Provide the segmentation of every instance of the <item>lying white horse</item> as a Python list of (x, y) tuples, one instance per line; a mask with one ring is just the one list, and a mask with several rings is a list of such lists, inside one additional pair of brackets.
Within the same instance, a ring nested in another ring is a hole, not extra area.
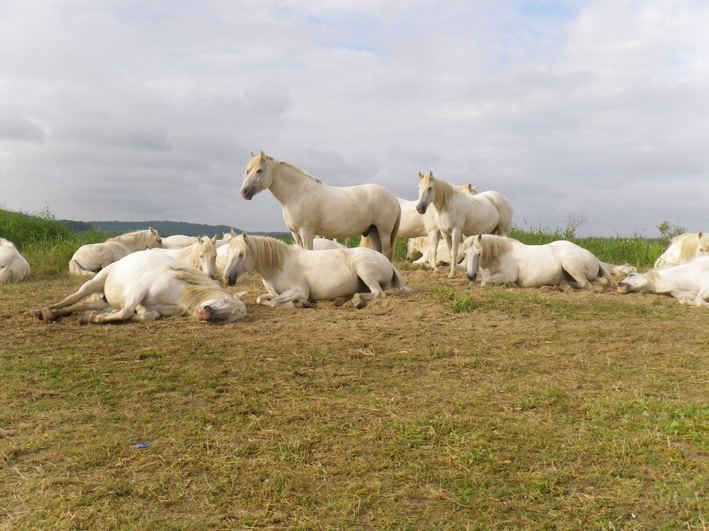
[(396, 196), (384, 187), (376, 184), (368, 184), (350, 187), (337, 187), (329, 186), (292, 165), (261, 154), (253, 155), (246, 166), (241, 193), (242, 198), (249, 200), (260, 191), (269, 189), (282, 206), (284, 219), (298, 246), (304, 249), (312, 249), (314, 234), (330, 238), (348, 238), (362, 234), (371, 237), (375, 249), (383, 253), (387, 258), (392, 259), (400, 220), (400, 208)]
[(162, 249), (158, 248), (150, 250), (153, 252), (165, 254), (188, 266), (199, 269), (209, 277), (213, 278), (217, 271), (216, 263), (217, 251), (215, 244), (216, 240), (216, 236), (212, 239), (205, 237), (197, 238), (196, 242), (185, 247)]
[(150, 251), (143, 251), (133, 253), (101, 270), (94, 278), (84, 283), (77, 292), (57, 303), (33, 312), (39, 319), (50, 320), (78, 311), (88, 311), (81, 316), (80, 323), (102, 323), (114, 321), (151, 321), (163, 316), (191, 315), (199, 321), (220, 322), (233, 322), (247, 317), (245, 305), (238, 296), (234, 298), (216, 282), (197, 269), (185, 265), (167, 255)]
[(199, 238), (196, 236), (190, 236), (178, 234), (179, 235), (173, 235), (162, 238), (162, 244), (165, 249), (178, 249), (186, 247), (198, 242)]
[(587, 250), (571, 242), (561, 240), (542, 245), (526, 245), (514, 239), (491, 235), (478, 235), (467, 238), (463, 243), (467, 278), (471, 281), (475, 281), (479, 268), (482, 273), (481, 285), (514, 283), (519, 287), (539, 287), (547, 285), (570, 286), (582, 289), (589, 289), (595, 281), (605, 286), (616, 287), (616, 282), (603, 263)]
[[(461, 236), (488, 233), (505, 236), (509, 233), (512, 214), (512, 209), (508, 200), (500, 193), (490, 190), (470, 197), (443, 180), (435, 178), (431, 171), (425, 176), (419, 172), (420, 181), (418, 186), (419, 196), (416, 208), (420, 214), (425, 214), (431, 204), (435, 209), (435, 217), (438, 227), (446, 242), (451, 257), (457, 256)], [(436, 271), (436, 257), (439, 239), (438, 234), (429, 234), (433, 251), (433, 266)], [(450, 266), (450, 278), (455, 277), (456, 265), (453, 261)]]
[(82, 245), (74, 254), (69, 264), (70, 274), (91, 276), (107, 266), (134, 252), (147, 249), (163, 247), (161, 238), (156, 230), (150, 228), (146, 230), (127, 233), (107, 240), (103, 243), (99, 243)]
[[(407, 258), (412, 260), (417, 253), (421, 253), (421, 257), (412, 263), (417, 264), (430, 264), (433, 259), (433, 252), (430, 237), (425, 237), (410, 238), (407, 243)], [(439, 243), (436, 255), (437, 265), (448, 265), (451, 263), (447, 245), (442, 239)], [(458, 256), (456, 262), (458, 265), (463, 259), (463, 250), (461, 245), (458, 250)]]
[(15, 246), (11, 241), (0, 237), (0, 284), (4, 283), (17, 282), (24, 280), (30, 275), (30, 266), (26, 259), (21, 255)]
[(661, 294), (669, 294), (677, 299), (681, 304), (694, 305), (701, 307), (709, 308), (709, 256), (697, 258), (690, 262), (672, 267), (658, 270), (650, 270), (644, 273), (631, 273), (617, 285), (619, 293), (640, 292), (647, 292)]
[(660, 269), (674, 266), (688, 262), (697, 257), (709, 255), (709, 234), (704, 234), (700, 231), (697, 233), (684, 233), (672, 239), (666, 251), (658, 258), (654, 264), (654, 269)]
[(390, 261), (380, 253), (366, 248), (338, 249), (318, 251), (306, 250), (291, 246), (273, 238), (249, 236), (245, 232), (230, 242), (228, 259), (223, 274), (223, 281), (229, 285), (234, 285), (239, 276), (254, 270), (261, 276), (268, 293), (257, 297), (257, 303), (274, 307), (290, 304), (308, 307), (309, 301), (334, 300), (353, 296), (354, 307), (362, 307), (365, 301), (381, 296), (385, 290), (406, 293), (410, 291), (400, 274)]

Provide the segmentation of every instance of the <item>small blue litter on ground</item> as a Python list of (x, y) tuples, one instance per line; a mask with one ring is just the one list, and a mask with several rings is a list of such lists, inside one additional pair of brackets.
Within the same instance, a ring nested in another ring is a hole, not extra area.
[(131, 444), (130, 446), (135, 448), (140, 449), (146, 448), (152, 444), (148, 442), (149, 443), (145, 443)]

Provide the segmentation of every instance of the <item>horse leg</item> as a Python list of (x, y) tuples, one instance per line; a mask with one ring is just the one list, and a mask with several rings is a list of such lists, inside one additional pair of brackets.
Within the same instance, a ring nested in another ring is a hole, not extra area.
[[(48, 320), (52, 320), (62, 315), (65, 315), (80, 308), (74, 307), (73, 306), (86, 297), (95, 293), (102, 293), (103, 291), (108, 270), (106, 268), (92, 279), (86, 282), (80, 287), (78, 291), (59, 302), (48, 306), (39, 311), (39, 310), (33, 312), (41, 319)], [(69, 309), (66, 307), (73, 307)]]
[(461, 233), (459, 228), (454, 228), (450, 235), (450, 240), (447, 234), (446, 237), (446, 243), (447, 243), (450, 256), (450, 269), (449, 278), (454, 278), (456, 273), (457, 265), (457, 255), (460, 242)]
[(3, 266), (1, 267), (0, 268), (0, 283), (8, 283), (11, 281), (12, 277), (12, 273), (11, 269), (7, 266)]
[(588, 289), (592, 288), (592, 285), (586, 277), (584, 272), (577, 268), (567, 268), (562, 266), (564, 270), (573, 280), (573, 282), (568, 283), (572, 286), (578, 289)]
[(428, 233), (429, 240), (430, 244), (429, 248), (431, 252), (429, 256), (430, 256), (430, 264), (434, 272), (438, 271), (437, 264), (437, 251), (441, 233), (437, 227), (435, 230)]
[(257, 299), (257, 303), (272, 307), (277, 307), (289, 304), (290, 303), (298, 303), (304, 299), (307, 301), (308, 295), (298, 288), (291, 288), (284, 291), (280, 294), (267, 300), (260, 297)]
[(370, 249), (371, 248), (383, 254), (384, 254), (383, 241), (381, 237), (377, 228), (375, 228), (369, 232), (365, 235), (370, 239), (371, 243)]
[[(116, 321), (123, 321), (132, 320), (136, 316), (136, 312), (147, 293), (147, 287), (144, 289), (139, 291), (135, 291), (126, 298), (124, 305), (121, 309), (106, 313), (94, 313), (88, 320), (94, 323), (102, 323)], [(86, 317), (82, 316), (82, 320)]]

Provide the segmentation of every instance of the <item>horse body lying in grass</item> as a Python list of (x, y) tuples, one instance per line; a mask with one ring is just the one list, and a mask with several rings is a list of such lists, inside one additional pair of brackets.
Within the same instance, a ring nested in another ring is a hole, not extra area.
[(82, 245), (74, 254), (69, 264), (70, 274), (90, 276), (95, 274), (107, 266), (136, 251), (163, 247), (161, 238), (156, 230), (151, 228), (146, 230), (127, 233), (107, 240), (102, 243), (98, 243)]
[[(433, 259), (433, 250), (431, 245), (431, 241), (429, 237), (425, 237), (410, 238), (407, 243), (407, 258), (412, 260), (417, 253), (421, 253), (421, 257), (412, 263), (417, 264), (430, 264)], [(438, 245), (436, 256), (437, 265), (450, 265), (450, 258), (448, 249), (446, 243), (441, 240)], [(463, 259), (463, 250), (461, 245), (458, 250), (458, 256), (456, 262), (458, 265)]]
[(644, 273), (631, 273), (618, 284), (618, 291), (622, 293), (639, 292), (647, 292), (661, 294), (668, 294), (678, 299), (681, 304), (695, 305), (700, 307), (709, 308), (709, 256), (696, 258), (690, 262), (663, 269), (651, 270)]
[(332, 300), (354, 296), (353, 301), (356, 307), (362, 307), (365, 301), (381, 296), (385, 290), (408, 293), (409, 289), (393, 264), (383, 255), (374, 250), (360, 247), (355, 248), (314, 251), (286, 245), (283, 241), (265, 237), (248, 236), (245, 232), (230, 242), (228, 258), (223, 274), (224, 282), (233, 286), (239, 276), (254, 270), (261, 276), (268, 293), (257, 298), (257, 303), (274, 307), (287, 305), (309, 306), (309, 301)]
[(30, 266), (26, 259), (22, 256), (12, 242), (4, 238), (0, 238), (0, 283), (18, 282), (27, 278), (30, 273)]
[(658, 258), (654, 264), (654, 269), (659, 269), (671, 267), (686, 263), (697, 257), (709, 255), (709, 234), (704, 234), (700, 231), (697, 233), (684, 233), (672, 239), (666, 251)]
[(185, 265), (165, 254), (147, 251), (133, 253), (101, 270), (96, 276), (82, 285), (78, 291), (60, 302), (32, 312), (40, 319), (53, 320), (61, 316), (80, 311), (85, 312), (80, 319), (82, 323), (102, 323), (116, 321), (151, 321), (163, 316), (191, 315), (199, 321), (220, 322), (233, 322), (247, 317), (245, 305), (238, 297), (233, 297), (216, 282), (197, 269)]
[(565, 241), (557, 241), (542, 245), (526, 245), (514, 239), (491, 235), (478, 235), (467, 238), (463, 243), (467, 278), (471, 281), (475, 280), (479, 269), (483, 272), (481, 285), (513, 283), (519, 287), (564, 286), (568, 285), (582, 289), (591, 289), (592, 283), (597, 282), (606, 287), (616, 287), (616, 282), (603, 263), (587, 250), (571, 242)]
[(347, 238), (359, 235), (371, 236), (374, 248), (392, 260), (400, 219), (400, 208), (396, 196), (384, 187), (376, 184), (367, 184), (349, 187), (339, 187), (329, 186), (292, 165), (261, 154), (253, 155), (246, 166), (241, 193), (243, 198), (249, 200), (260, 191), (269, 188), (282, 207), (284, 220), (298, 246), (304, 249), (312, 249), (314, 236), (319, 235), (329, 238)]
[[(431, 205), (435, 208), (435, 217), (438, 228), (445, 240), (451, 257), (457, 256), (461, 237), (487, 233), (505, 236), (509, 233), (511, 223), (512, 209), (508, 200), (500, 193), (491, 191), (469, 196), (445, 181), (435, 178), (432, 172), (424, 176), (419, 172), (419, 196), (416, 208), (420, 214), (425, 214)], [(429, 234), (433, 251), (433, 266), (436, 271), (436, 257), (439, 238), (438, 234)], [(451, 262), (449, 278), (455, 276), (456, 264)]]
[(216, 264), (217, 254), (217, 250), (215, 244), (216, 240), (216, 236), (212, 239), (204, 236), (200, 238), (197, 238), (196, 242), (185, 247), (163, 249), (157, 248), (152, 250), (152, 252), (165, 254), (188, 266), (201, 270), (206, 275), (211, 278), (216, 274), (217, 270)]

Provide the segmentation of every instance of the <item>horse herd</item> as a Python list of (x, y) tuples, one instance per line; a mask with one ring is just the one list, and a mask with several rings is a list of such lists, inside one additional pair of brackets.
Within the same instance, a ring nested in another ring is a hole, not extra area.
[[(676, 237), (651, 270), (640, 275), (632, 267), (602, 263), (592, 253), (569, 241), (557, 241), (544, 245), (526, 245), (507, 237), (511, 226), (512, 206), (502, 194), (491, 191), (479, 193), (471, 186), (454, 186), (430, 173), (419, 175), (417, 202), (402, 200), (381, 185), (369, 184), (344, 188), (329, 186), (290, 164), (261, 153), (252, 155), (245, 169), (241, 195), (246, 201), (268, 188), (282, 206), (284, 219), (296, 242), (291, 246), (273, 238), (231, 233), (218, 238), (177, 236), (163, 238), (153, 229), (125, 234), (97, 244), (84, 245), (76, 251), (69, 264), (71, 274), (93, 276), (75, 292), (56, 304), (30, 311), (42, 321), (81, 311), (80, 323), (101, 323), (122, 320), (143, 321), (180, 314), (211, 322), (234, 322), (248, 316), (241, 294), (231, 294), (213, 278), (219, 273), (224, 285), (233, 286), (241, 275), (256, 270), (268, 292), (258, 297), (256, 303), (276, 307), (284, 305), (306, 307), (319, 300), (333, 300), (337, 306), (351, 299), (356, 309), (384, 293), (406, 293), (410, 290), (392, 261), (397, 235), (409, 239), (409, 257), (415, 247), (435, 271), (441, 261), (450, 264), (449, 278), (462, 269), (471, 283), (480, 277), (481, 284), (514, 284), (520, 287), (560, 286), (580, 289), (617, 288), (622, 293), (641, 291), (671, 294), (686, 304), (709, 307), (709, 237), (697, 232)], [(29, 273), (29, 266), (11, 243), (0, 238), (0, 282), (23, 280)], [(351, 249), (332, 240), (352, 237), (363, 235), (361, 246)]]

